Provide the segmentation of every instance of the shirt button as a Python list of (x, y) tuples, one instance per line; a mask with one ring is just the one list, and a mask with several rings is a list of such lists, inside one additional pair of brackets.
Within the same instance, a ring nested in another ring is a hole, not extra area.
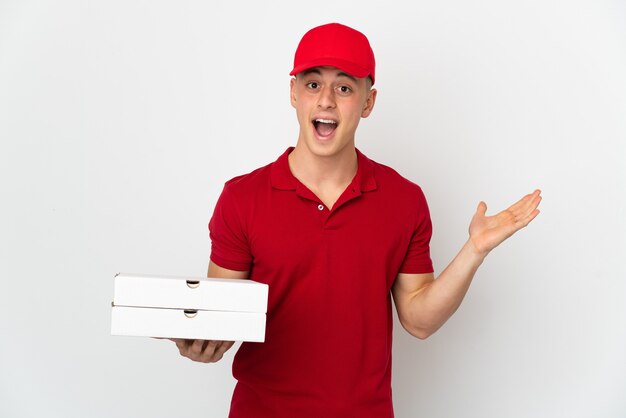
[(318, 210), (320, 211), (324, 210), (324, 206), (321, 204), (318, 205)]

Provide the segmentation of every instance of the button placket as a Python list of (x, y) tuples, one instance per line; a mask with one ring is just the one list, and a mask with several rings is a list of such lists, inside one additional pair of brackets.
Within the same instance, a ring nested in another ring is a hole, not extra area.
[(331, 211), (322, 203), (318, 200), (315, 205), (316, 211), (319, 215), (318, 218), (320, 222), (320, 226), (322, 230), (326, 229), (327, 223), (331, 215)]

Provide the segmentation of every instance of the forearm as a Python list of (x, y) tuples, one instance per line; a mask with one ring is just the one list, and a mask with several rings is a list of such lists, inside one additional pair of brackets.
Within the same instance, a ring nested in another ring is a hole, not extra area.
[(419, 338), (426, 338), (442, 326), (458, 308), (468, 290), (474, 275), (488, 253), (512, 235), (529, 224), (539, 213), (538, 206), (541, 200), (541, 190), (535, 190), (505, 210), (493, 216), (486, 216), (487, 207), (484, 202), (480, 202), (470, 224), (469, 231), (470, 237), (458, 254), (440, 275), (434, 281), (432, 276), (401, 274), (396, 279), (393, 290), (396, 305), (402, 325), (413, 335)]
[(403, 324), (412, 334), (420, 338), (425, 338), (436, 331), (451, 317), (461, 304), (469, 288), (476, 271), (482, 263), (486, 255), (476, 251), (469, 239), (455, 257), (439, 276), (423, 288), (414, 293), (409, 301), (410, 307), (408, 311), (410, 316), (407, 320), (407, 324)]

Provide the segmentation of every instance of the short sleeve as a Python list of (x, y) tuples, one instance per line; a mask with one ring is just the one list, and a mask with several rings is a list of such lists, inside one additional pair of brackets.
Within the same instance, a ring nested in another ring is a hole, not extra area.
[(227, 269), (239, 271), (248, 271), (251, 269), (252, 257), (244, 223), (242, 216), (238, 209), (236, 199), (229, 190), (227, 182), (216, 204), (214, 212), (209, 223), (209, 234), (211, 241), (211, 252), (210, 259), (219, 266)]
[(431, 273), (434, 271), (432, 261), (430, 255), (430, 242), (432, 234), (432, 226), (428, 206), (423, 192), (419, 189), (418, 199), (415, 210), (416, 216), (411, 239), (405, 258), (400, 269), (400, 273), (414, 274)]

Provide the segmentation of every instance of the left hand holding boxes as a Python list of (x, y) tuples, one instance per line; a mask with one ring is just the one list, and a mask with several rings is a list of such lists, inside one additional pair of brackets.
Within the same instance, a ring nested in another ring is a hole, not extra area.
[(268, 285), (250, 280), (156, 276), (118, 273), (114, 279), (114, 297), (112, 305), (111, 334), (156, 337), (175, 339), (237, 341), (263, 342), (265, 337), (265, 327), (268, 293)]

